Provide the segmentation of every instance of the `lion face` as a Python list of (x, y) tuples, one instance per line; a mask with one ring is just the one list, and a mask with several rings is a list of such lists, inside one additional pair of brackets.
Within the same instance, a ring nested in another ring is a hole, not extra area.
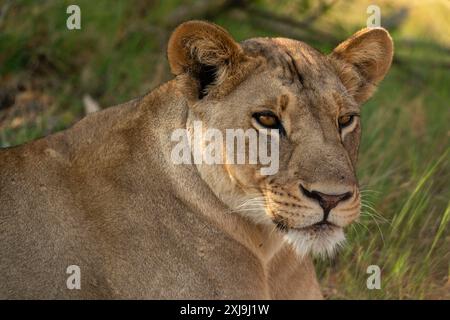
[[(193, 123), (202, 122), (202, 130), (215, 129), (227, 136), (227, 129), (253, 130), (259, 138), (264, 137), (277, 144), (277, 171), (269, 176), (261, 173), (262, 163), (235, 164), (227, 152), (223, 152), (223, 164), (198, 164), (199, 172), (215, 193), (234, 212), (244, 215), (257, 223), (267, 224), (282, 233), (287, 241), (293, 244), (299, 254), (331, 254), (344, 239), (343, 229), (358, 217), (360, 212), (360, 195), (355, 169), (361, 132), (360, 119), (360, 107), (370, 96), (389, 68), (392, 58), (392, 42), (385, 29), (364, 29), (340, 45), (328, 57), (299, 41), (280, 38), (256, 38), (237, 44), (221, 27), (201, 22), (189, 22), (180, 26), (174, 33), (169, 44), (169, 61), (173, 70), (184, 84), (191, 105), (187, 126), (192, 132)], [(245, 138), (246, 161), (250, 158), (251, 150), (258, 147), (250, 144), (250, 138)], [(204, 138), (203, 147), (209, 142)]]

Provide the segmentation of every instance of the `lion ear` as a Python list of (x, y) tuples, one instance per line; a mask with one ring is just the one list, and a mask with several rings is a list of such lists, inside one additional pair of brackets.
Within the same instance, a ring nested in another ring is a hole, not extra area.
[(338, 74), (343, 84), (358, 103), (362, 103), (370, 98), (379, 82), (384, 78), (391, 65), (393, 57), (393, 42), (387, 30), (383, 28), (366, 28), (358, 32), (335, 48), (330, 56), (332, 60), (337, 68)]
[(168, 44), (168, 58), (171, 70), (173, 74), (177, 75), (185, 73), (197, 80), (199, 87), (199, 99), (206, 95), (209, 87), (220, 83), (226, 76), (242, 54), (242, 50), (240, 46), (231, 36), (226, 30), (212, 23), (200, 21), (189, 21), (180, 25), (175, 29), (170, 38)]

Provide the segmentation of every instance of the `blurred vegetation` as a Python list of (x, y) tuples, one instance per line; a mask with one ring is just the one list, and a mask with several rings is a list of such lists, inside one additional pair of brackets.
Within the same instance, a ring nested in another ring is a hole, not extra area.
[[(165, 54), (166, 42), (171, 30), (180, 22), (191, 19), (206, 19), (224, 26), (238, 40), (259, 36), (286, 36), (305, 41), (324, 52), (330, 52), (340, 41), (366, 25), (368, 5), (375, 4), (381, 7), (381, 23), (390, 30), (395, 42), (396, 54), (393, 67), (375, 95), (363, 108), (363, 133), (358, 172), (362, 186), (364, 203), (361, 222), (348, 229), (348, 244), (334, 260), (317, 261), (318, 272), (325, 294), (332, 299), (392, 299), (430, 298), (450, 299), (450, 237), (448, 229), (450, 220), (450, 107), (450, 1), (398, 1), (304, 0), (212, 1), (119, 1), (97, 0), (60, 1), (2, 0), (0, 7), (0, 147), (15, 145), (64, 129), (84, 116), (83, 96), (89, 95), (103, 108), (120, 103), (145, 93), (170, 78)], [(66, 7), (75, 3), (81, 7), (81, 30), (67, 30), (66, 25)], [(382, 270), (382, 290), (368, 290), (366, 286), (368, 265), (379, 265)]]

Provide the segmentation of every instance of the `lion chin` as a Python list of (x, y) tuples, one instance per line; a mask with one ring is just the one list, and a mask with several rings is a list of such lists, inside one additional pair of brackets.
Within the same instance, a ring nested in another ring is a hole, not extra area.
[(299, 256), (304, 257), (310, 254), (319, 257), (324, 258), (328, 257), (331, 258), (335, 255), (339, 248), (343, 246), (345, 242), (345, 237), (343, 229), (340, 227), (329, 225), (321, 225), (319, 226), (312, 226), (307, 228), (297, 229), (289, 229), (284, 236), (284, 239), (293, 246)]

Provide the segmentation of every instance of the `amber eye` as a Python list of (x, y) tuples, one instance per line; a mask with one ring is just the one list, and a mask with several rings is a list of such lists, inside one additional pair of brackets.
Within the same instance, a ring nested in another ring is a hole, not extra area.
[(258, 112), (253, 114), (252, 117), (262, 126), (269, 129), (279, 129), (283, 135), (284, 133), (285, 135), (285, 131), (280, 120), (273, 112), (269, 111), (266, 111), (262, 112)]
[(338, 118), (339, 127), (340, 129), (344, 128), (348, 126), (352, 123), (354, 119), (354, 115), (344, 115), (346, 116), (342, 116)]
[(253, 116), (259, 124), (267, 128), (272, 128), (274, 129), (279, 127), (280, 122), (277, 116), (271, 112), (261, 112), (253, 114)]
[(275, 127), (278, 123), (278, 119), (275, 117), (271, 115), (259, 115), (257, 119), (258, 122), (262, 125), (269, 128)]

